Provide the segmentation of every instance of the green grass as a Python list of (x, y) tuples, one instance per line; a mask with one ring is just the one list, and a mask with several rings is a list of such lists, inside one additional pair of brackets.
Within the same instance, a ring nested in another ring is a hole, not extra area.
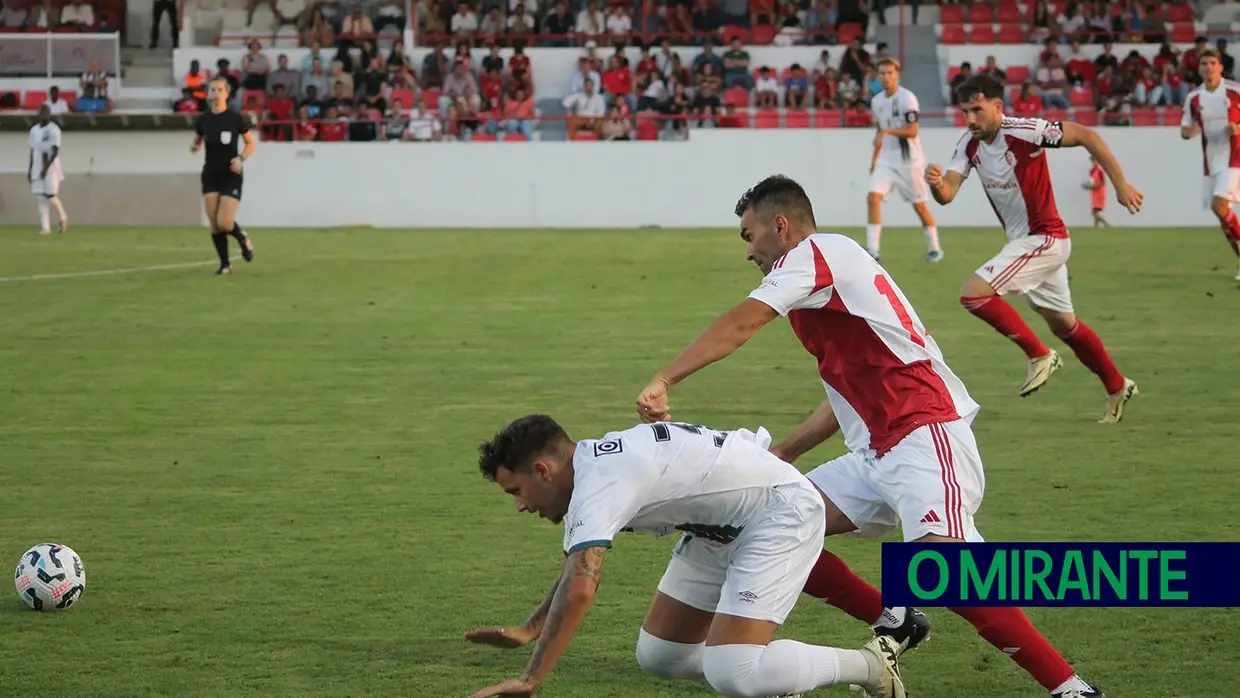
[[(509, 498), (477, 475), (475, 445), (516, 415), (549, 410), (580, 438), (633, 424), (632, 400), (651, 374), (759, 281), (733, 231), (346, 231), (257, 231), (258, 261), (221, 280), (208, 267), (0, 284), (0, 562), (13, 565), (25, 547), (47, 539), (71, 545), (82, 555), (90, 581), (81, 603), (61, 615), (27, 613), (14, 593), (0, 590), (0, 696), (202, 696), (459, 696), (518, 673), (528, 654), (467, 645), (465, 629), (522, 621), (559, 570), (561, 530), (516, 512)], [(1075, 237), (1072, 282), (1077, 307), (1142, 391), (1118, 427), (1097, 426), (1104, 402), (1099, 382), (1071, 358), (1046, 389), (1024, 402), (1015, 396), (1026, 369), (1019, 350), (958, 307), (958, 287), (1001, 243), (1000, 232), (946, 229), (946, 261), (927, 267), (918, 231), (887, 230), (883, 259), (983, 408), (975, 426), (989, 476), (978, 525), (988, 538), (1016, 540), (1239, 540), (1236, 510), (1237, 311), (1240, 307), (1230, 253), (1216, 230), (1081, 230)], [(1118, 698), (1231, 696), (1240, 621), (1235, 611), (1048, 609), (1029, 613), (1081, 672)], [(610, 555), (599, 599), (573, 645), (540, 694), (550, 698), (706, 696), (706, 686), (647, 679), (632, 659), (635, 635), (674, 541), (626, 536)], [(823, 399), (812, 364), (784, 323), (776, 323), (730, 359), (700, 373), (673, 394), (678, 417), (725, 428), (762, 425), (783, 435)], [(212, 258), (204, 232), (76, 229), (64, 237), (40, 238), (23, 230), (0, 232), (0, 277), (190, 262)], [(917, 698), (1041, 695), (1037, 685), (951, 613), (932, 609), (936, 637), (906, 661), (905, 674)], [(862, 625), (805, 597), (782, 633), (816, 643), (857, 647), (869, 633)], [(832, 540), (830, 546), (877, 583), (880, 551), (872, 541)], [(835, 439), (801, 461), (806, 468), (842, 451)]]

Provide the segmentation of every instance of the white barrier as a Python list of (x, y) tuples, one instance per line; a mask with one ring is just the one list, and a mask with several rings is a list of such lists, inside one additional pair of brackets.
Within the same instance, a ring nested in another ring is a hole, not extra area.
[[(783, 173), (800, 180), (813, 198), (820, 227), (863, 226), (872, 136), (870, 130), (697, 130), (687, 142), (547, 143), (262, 143), (247, 167), (241, 220), (255, 227), (313, 227), (346, 226), (488, 228), (523, 227), (733, 227), (735, 200), (750, 186), (769, 174)], [(1179, 227), (1216, 225), (1212, 216), (1201, 208), (1201, 157), (1198, 143), (1181, 141), (1176, 128), (1099, 129), (1136, 185), (1146, 193), (1145, 211), (1135, 217), (1119, 210), (1110, 191), (1110, 221), (1121, 226)], [(189, 154), (187, 133), (100, 134), (66, 132), (62, 157), (69, 180), (86, 173), (197, 173), (201, 160)], [(1089, 164), (1086, 151), (1076, 148), (1047, 152), (1061, 214), (1070, 226), (1086, 226), (1091, 220), (1088, 193), (1081, 186)], [(930, 206), (941, 226), (997, 227), (997, 221), (974, 174), (950, 207)], [(923, 129), (923, 144), (930, 162), (945, 164), (962, 132), (954, 129)], [(0, 161), (11, 170), (26, 163), (25, 134), (0, 134)], [(912, 209), (893, 194), (884, 210), (885, 225), (917, 225)], [(143, 192), (133, 192), (137, 204)]]

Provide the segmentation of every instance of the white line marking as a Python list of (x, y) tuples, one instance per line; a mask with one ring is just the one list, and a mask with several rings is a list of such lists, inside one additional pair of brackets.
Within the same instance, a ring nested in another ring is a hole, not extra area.
[(0, 277), (0, 282), (12, 282), (45, 280), (90, 277), (138, 273), (150, 271), (181, 269), (219, 264), (218, 259), (209, 261), (191, 262), (105, 270), (32, 275), (24, 276)]

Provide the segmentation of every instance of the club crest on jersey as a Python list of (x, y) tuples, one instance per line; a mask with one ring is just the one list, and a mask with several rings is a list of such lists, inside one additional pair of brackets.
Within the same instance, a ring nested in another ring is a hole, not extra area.
[(1015, 156), (1009, 149), (1004, 156), (1005, 160), (1008, 165), (1014, 167), (1017, 161)]
[(973, 167), (980, 168), (981, 163), (981, 159), (980, 155), (976, 152), (971, 156), (970, 161)]
[(622, 452), (622, 441), (618, 440), (596, 441), (593, 448), (595, 457)]
[(1043, 142), (1048, 145), (1056, 145), (1060, 143), (1063, 137), (1063, 131), (1058, 123), (1052, 123), (1047, 126), (1043, 132)]

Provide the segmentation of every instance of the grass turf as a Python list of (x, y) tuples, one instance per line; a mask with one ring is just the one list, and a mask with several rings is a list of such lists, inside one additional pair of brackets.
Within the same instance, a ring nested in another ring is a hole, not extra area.
[[(529, 653), (470, 646), (461, 634), (476, 625), (519, 623), (558, 573), (560, 529), (516, 513), (509, 498), (477, 475), (475, 445), (514, 416), (547, 410), (582, 438), (635, 423), (631, 402), (648, 377), (759, 281), (733, 231), (428, 231), (314, 230), (257, 232), (258, 260), (221, 280), (206, 267), (0, 283), (0, 560), (14, 564), (25, 547), (44, 540), (63, 542), (82, 554), (90, 584), (80, 604), (62, 615), (28, 613), (11, 591), (0, 600), (0, 696), (45, 696), (49, 681), (61, 692), (94, 696), (460, 696), (518, 673)], [(1055, 340), (1067, 363), (1045, 390), (1024, 402), (1015, 396), (1026, 367), (1019, 350), (959, 308), (957, 288), (1002, 242), (997, 231), (946, 229), (944, 263), (925, 265), (917, 231), (887, 230), (883, 259), (983, 408), (975, 426), (989, 478), (979, 524), (987, 538), (1015, 540), (1236, 540), (1235, 369), (1237, 292), (1228, 248), (1215, 230), (1080, 230), (1075, 237), (1072, 282), (1077, 307), (1142, 391), (1118, 427), (1096, 425), (1104, 404), (1100, 384)], [(1228, 695), (1240, 622), (1234, 610), (1030, 610), (1035, 622), (1081, 671), (1115, 698)], [(594, 610), (541, 694), (550, 698), (711, 696), (706, 686), (648, 679), (633, 661), (633, 640), (674, 541), (629, 536), (617, 541)], [(783, 435), (823, 399), (811, 361), (781, 321), (730, 358), (688, 381), (673, 394), (676, 418), (724, 428), (764, 425)], [(0, 278), (211, 260), (211, 245), (203, 231), (78, 229), (49, 239), (14, 230), (0, 232)], [(905, 662), (905, 676), (917, 698), (1041, 695), (1036, 685), (956, 616), (931, 608), (936, 636)], [(869, 631), (841, 613), (804, 597), (782, 634), (821, 644), (858, 647)], [(875, 542), (832, 539), (830, 546), (876, 583), (880, 554)], [(841, 451), (837, 438), (800, 461), (805, 469)]]

